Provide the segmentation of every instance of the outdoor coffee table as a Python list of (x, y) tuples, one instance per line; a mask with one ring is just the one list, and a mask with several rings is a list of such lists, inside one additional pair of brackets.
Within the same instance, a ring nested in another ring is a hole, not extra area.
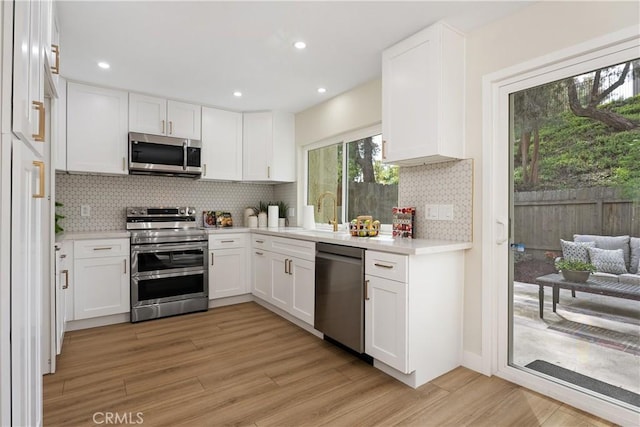
[(592, 276), (584, 283), (571, 282), (564, 279), (561, 274), (550, 274), (536, 278), (536, 283), (539, 287), (539, 317), (543, 319), (544, 293), (544, 287), (548, 286), (552, 287), (553, 312), (556, 312), (556, 306), (559, 301), (559, 289), (567, 289), (571, 290), (574, 297), (576, 291), (634, 300), (640, 300), (640, 286), (631, 284), (622, 284), (615, 281), (599, 278)]

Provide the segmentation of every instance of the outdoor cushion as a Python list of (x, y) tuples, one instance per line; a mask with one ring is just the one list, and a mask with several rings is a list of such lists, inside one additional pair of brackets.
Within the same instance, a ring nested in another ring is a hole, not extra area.
[(589, 235), (584, 235), (574, 234), (574, 241), (579, 242), (596, 241), (596, 248), (609, 250), (622, 249), (624, 261), (627, 271), (629, 269), (630, 261), (630, 253), (629, 244), (630, 238), (628, 235), (622, 236), (611, 236)]
[(640, 273), (639, 269), (640, 255), (640, 238), (636, 237), (630, 237), (630, 259), (629, 272), (636, 274)]
[(596, 247), (595, 241), (585, 242), (576, 242), (566, 241), (561, 239), (561, 243), (563, 258), (568, 261), (580, 261), (585, 263), (589, 263), (589, 256), (587, 248), (592, 247)]
[(640, 286), (640, 275), (636, 274), (621, 274), (619, 277), (619, 283), (634, 285), (636, 285)]
[(619, 277), (622, 275), (617, 274), (613, 274), (601, 272), (593, 272), (591, 276), (595, 277), (593, 278), (604, 279), (613, 282), (619, 282)]
[(594, 265), (597, 271), (614, 274), (622, 274), (627, 273), (622, 249), (609, 250), (594, 248), (588, 248), (590, 258), (590, 262)]

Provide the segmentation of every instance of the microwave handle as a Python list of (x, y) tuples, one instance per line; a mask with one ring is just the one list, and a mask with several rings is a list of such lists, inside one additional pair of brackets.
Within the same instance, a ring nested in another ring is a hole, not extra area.
[(187, 144), (185, 140), (183, 143), (183, 170), (187, 170)]

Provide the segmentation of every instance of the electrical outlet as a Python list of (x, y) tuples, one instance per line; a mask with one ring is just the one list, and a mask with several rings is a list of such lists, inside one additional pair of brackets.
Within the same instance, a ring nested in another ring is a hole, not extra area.
[(439, 218), (438, 205), (427, 204), (425, 207), (426, 219), (431, 220), (438, 220)]
[(91, 209), (90, 205), (81, 205), (81, 217), (90, 217), (91, 213)]
[(448, 204), (450, 205), (439, 205), (438, 211), (438, 215), (440, 220), (451, 221), (453, 221), (453, 205)]

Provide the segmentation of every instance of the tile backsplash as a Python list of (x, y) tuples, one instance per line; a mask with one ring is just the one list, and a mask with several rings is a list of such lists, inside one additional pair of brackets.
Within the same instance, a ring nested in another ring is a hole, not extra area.
[[(473, 159), (464, 160), (410, 167), (400, 167), (399, 172), (398, 206), (416, 206), (415, 232), (417, 238), (440, 239), (459, 241), (472, 241), (473, 237), (472, 219), (473, 199)], [(426, 220), (425, 204), (452, 204), (454, 217), (452, 221)]]
[[(130, 175), (119, 177), (111, 176), (79, 175), (59, 173), (56, 176), (56, 201), (63, 203), (64, 207), (59, 207), (55, 210), (66, 217), (59, 222), (66, 232), (120, 230), (125, 228), (125, 207), (130, 206), (194, 206), (199, 213), (197, 221), (202, 225), (202, 210), (222, 210), (231, 212), (236, 225), (242, 225), (244, 208), (248, 206), (257, 206), (259, 201), (274, 200), (274, 185), (201, 181), (172, 177)], [(81, 205), (89, 205), (91, 210), (89, 217), (81, 217)]]

